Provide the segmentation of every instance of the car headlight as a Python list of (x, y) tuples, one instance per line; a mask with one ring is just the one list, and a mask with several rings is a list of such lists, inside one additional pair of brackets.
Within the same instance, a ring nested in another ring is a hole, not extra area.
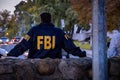
[(8, 40), (7, 38), (6, 42), (10, 41)]
[(2, 42), (1, 38), (0, 41), (1, 42)]

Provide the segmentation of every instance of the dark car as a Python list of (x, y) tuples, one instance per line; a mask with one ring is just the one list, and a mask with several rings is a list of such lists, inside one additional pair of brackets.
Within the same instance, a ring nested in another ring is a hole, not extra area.
[(0, 39), (0, 43), (4, 44), (8, 44), (9, 42), (9, 38), (5, 37), (1, 37)]

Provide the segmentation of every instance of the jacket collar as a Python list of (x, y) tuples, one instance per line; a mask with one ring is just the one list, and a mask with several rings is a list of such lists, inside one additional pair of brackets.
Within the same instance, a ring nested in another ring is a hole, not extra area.
[(53, 27), (55, 26), (51, 23), (40, 23), (40, 25), (38, 26), (43, 27)]

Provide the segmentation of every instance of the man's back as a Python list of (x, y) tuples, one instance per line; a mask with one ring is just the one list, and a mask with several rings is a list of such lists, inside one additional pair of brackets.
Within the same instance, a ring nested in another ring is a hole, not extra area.
[[(28, 33), (29, 37), (30, 35), (30, 41), (28, 42), (32, 43), (30, 46), (30, 48), (29, 53), (30, 53), (28, 57), (31, 58), (36, 58), (36, 57), (40, 58), (44, 58), (48, 56), (52, 58), (57, 58), (55, 57), (60, 58), (62, 57), (61, 52), (61, 48), (63, 47), (62, 43), (63, 45), (63, 38), (64, 32), (63, 34), (62, 30), (59, 29), (54, 27), (55, 26), (50, 23), (43, 23), (37, 26), (32, 28)], [(35, 54), (32, 54), (33, 53)]]

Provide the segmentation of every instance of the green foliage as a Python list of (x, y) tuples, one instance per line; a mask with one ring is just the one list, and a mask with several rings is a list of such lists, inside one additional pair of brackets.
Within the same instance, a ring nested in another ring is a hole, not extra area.
[[(74, 12), (70, 5), (70, 1), (68, 0), (33, 0), (33, 2), (30, 1), (25, 3), (26, 2), (23, 2), (17, 5), (16, 11), (23, 12), (21, 11), (26, 11), (32, 15), (34, 15), (33, 18), (33, 20), (37, 23), (41, 22), (40, 21), (39, 16), (40, 13), (45, 12), (50, 12), (52, 15), (52, 20), (55, 25), (56, 26), (61, 27), (61, 19), (64, 19), (65, 21), (66, 26), (65, 24), (66, 29), (71, 29), (77, 20), (77, 15), (75, 11)], [(22, 16), (21, 14), (22, 20), (22, 21), (24, 20), (26, 24), (26, 25), (31, 24), (27, 22), (29, 22), (28, 18), (27, 20), (27, 14), (23, 13), (23, 15), (26, 15), (26, 16)]]
[[(19, 17), (18, 18), (18, 22), (15, 21), (15, 15), (14, 17), (13, 15), (11, 19), (7, 19), (11, 16), (10, 13), (9, 11), (5, 10), (2, 12), (0, 12), (0, 16), (4, 17), (2, 18), (4, 19), (0, 21), (0, 26), (4, 31), (7, 27), (9, 29), (2, 34), (3, 36), (5, 33), (9, 33), (13, 35), (10, 36), (9, 34), (9, 37), (15, 36), (18, 31), (19, 31), (21, 27), (25, 26), (26, 33), (30, 28), (30, 25), (33, 20), (34, 20), (35, 24), (39, 24), (40, 23), (40, 19), (39, 17), (40, 13), (45, 12), (50, 12), (52, 15), (52, 20), (55, 25), (56, 26), (61, 27), (61, 19), (64, 19), (65, 21), (65, 30), (67, 31), (71, 31), (73, 27), (74, 24), (77, 24), (87, 29), (89, 28), (88, 24), (91, 22), (92, 16), (92, 0), (36, 0), (30, 1), (32, 0), (25, 0), (28, 2), (22, 1), (17, 5), (16, 4), (16, 8), (15, 12), (18, 12)], [(119, 28), (116, 26), (120, 24), (120, 0), (106, 0), (106, 9), (107, 15), (106, 13), (107, 21), (107, 28), (109, 31)]]
[(10, 11), (4, 10), (5, 11), (0, 11), (0, 26), (3, 30), (5, 26), (3, 25), (7, 25), (9, 16), (10, 16)]
[[(17, 24), (15, 20), (16, 20), (16, 17), (14, 15), (10, 15), (10, 11), (4, 10), (5, 11), (1, 11), (0, 14), (0, 15), (2, 19), (0, 21), (0, 27), (2, 30), (0, 34), (0, 36), (6, 36), (10, 38), (11, 38), (16, 35), (16, 34), (18, 31)], [(6, 34), (7, 32), (7, 36)]]
[(19, 31), (18, 30), (17, 24), (15, 20), (16, 20), (16, 17), (13, 15), (12, 15), (10, 20), (7, 26), (8, 26), (8, 28), (6, 32), (6, 33), (10, 34), (7, 36), (10, 38), (12, 38), (17, 35), (15, 34)]

